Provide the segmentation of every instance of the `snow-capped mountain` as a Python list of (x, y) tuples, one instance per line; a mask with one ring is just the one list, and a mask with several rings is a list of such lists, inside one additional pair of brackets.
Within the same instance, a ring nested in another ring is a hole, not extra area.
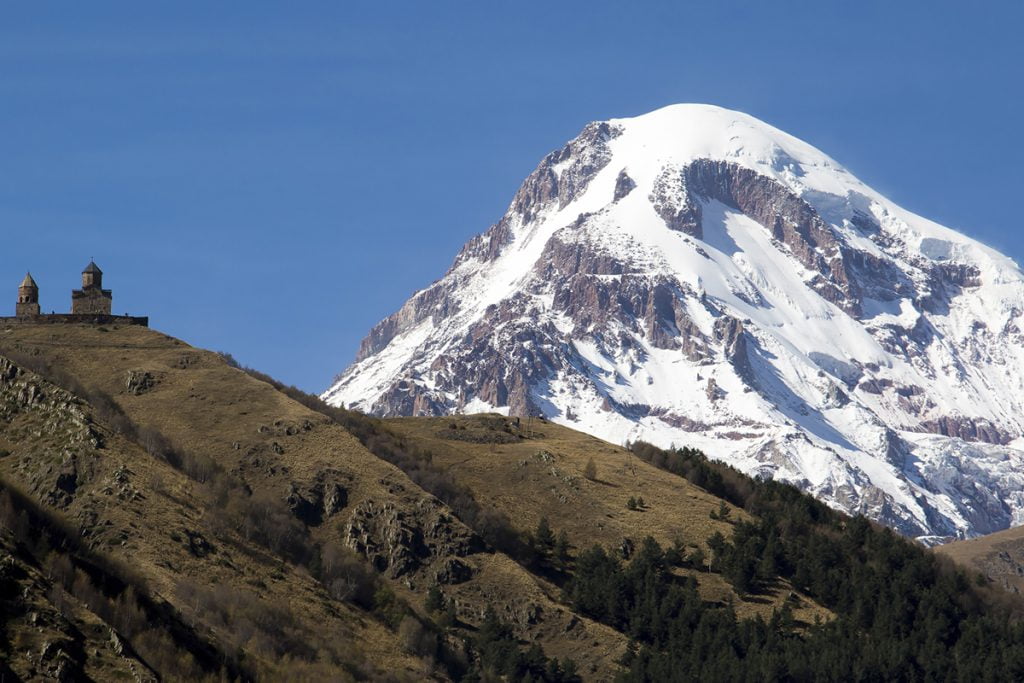
[(640, 438), (661, 445), (691, 445), (752, 474), (792, 481), (842, 510), (864, 513), (909, 535), (947, 538), (980, 535), (1024, 521), (1024, 274), (1014, 262), (980, 243), (902, 209), (868, 187), (821, 151), (748, 115), (707, 105), (674, 105), (634, 118), (592, 123), (563, 148), (548, 155), (522, 185), (501, 221), (465, 245), (446, 275), (371, 330), (354, 361), (323, 398), (384, 416), (491, 411), (541, 415), (617, 443)]

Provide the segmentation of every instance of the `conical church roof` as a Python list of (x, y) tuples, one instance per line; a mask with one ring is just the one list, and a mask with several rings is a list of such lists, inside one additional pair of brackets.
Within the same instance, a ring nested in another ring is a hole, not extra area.
[(95, 263), (94, 261), (90, 261), (90, 262), (83, 271), (83, 274), (87, 274), (89, 273), (94, 274), (98, 274), (102, 275), (102, 271), (100, 269)]
[(19, 287), (24, 288), (34, 288), (38, 289), (37, 285), (30, 273), (27, 273), (25, 277), (21, 283)]

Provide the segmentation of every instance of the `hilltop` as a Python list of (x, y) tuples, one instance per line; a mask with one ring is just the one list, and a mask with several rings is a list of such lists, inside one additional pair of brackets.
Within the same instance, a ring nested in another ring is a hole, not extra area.
[[(512, 520), (520, 528), (533, 530), (545, 519), (556, 531), (565, 533), (571, 548), (584, 549), (596, 543), (608, 548), (637, 547), (649, 536), (667, 548), (679, 545), (685, 555), (699, 549), (707, 558), (713, 556), (707, 542), (716, 532), (729, 536), (736, 520), (750, 519), (745, 513), (692, 483), (641, 460), (630, 451), (552, 422), (515, 420), (499, 415), (474, 415), (439, 418), (398, 418), (384, 421), (394, 432), (430, 454), (432, 464)], [(807, 623), (829, 619), (831, 614), (783, 581), (755, 600), (743, 600), (720, 574), (707, 572), (705, 567), (688, 567), (679, 572), (696, 580), (703, 599), (719, 603), (732, 602), (740, 615), (768, 617), (788, 601), (797, 619)], [(719, 519), (723, 503), (730, 512)], [(594, 469), (588, 477), (588, 465)]]

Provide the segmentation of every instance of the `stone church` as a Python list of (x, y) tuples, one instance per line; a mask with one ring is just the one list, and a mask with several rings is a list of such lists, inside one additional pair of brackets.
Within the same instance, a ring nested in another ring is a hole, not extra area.
[(94, 261), (90, 261), (82, 273), (82, 289), (72, 290), (72, 314), (110, 315), (112, 308), (112, 291), (102, 289), (102, 272)]
[(4, 322), (72, 323), (148, 325), (148, 317), (122, 316), (112, 315), (112, 290), (102, 288), (103, 271), (92, 260), (82, 272), (82, 289), (73, 289), (71, 295), (71, 314), (41, 314), (39, 302), (39, 288), (31, 274), (27, 274), (18, 288), (15, 316), (0, 318)]

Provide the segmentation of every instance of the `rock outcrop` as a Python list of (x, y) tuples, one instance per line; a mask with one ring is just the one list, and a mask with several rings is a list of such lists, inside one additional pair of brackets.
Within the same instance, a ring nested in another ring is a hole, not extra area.
[(344, 538), (350, 548), (367, 559), (377, 570), (393, 578), (407, 577), (424, 572), (431, 574), (430, 578), (440, 583), (454, 584), (468, 580), (473, 574), (471, 566), (460, 559), (483, 550), (483, 543), (480, 538), (447, 512), (435, 499), (422, 498), (408, 506), (400, 506), (394, 503), (381, 503), (371, 500), (364, 501), (354, 508), (344, 531)]

